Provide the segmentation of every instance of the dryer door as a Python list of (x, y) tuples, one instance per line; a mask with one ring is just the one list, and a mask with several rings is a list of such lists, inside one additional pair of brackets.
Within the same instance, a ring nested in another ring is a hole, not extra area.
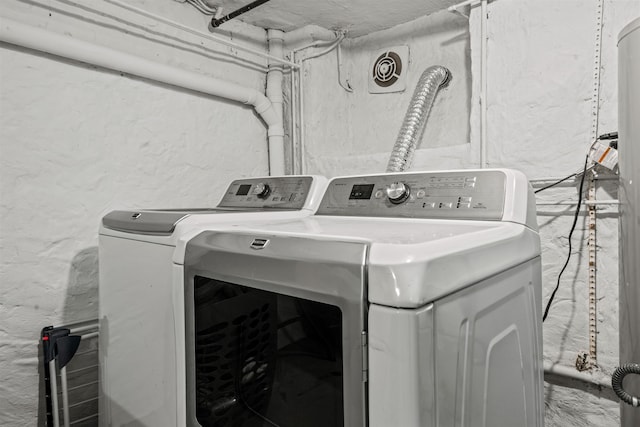
[(187, 404), (188, 424), (198, 426), (263, 426), (300, 427), (363, 426), (365, 422), (366, 346), (364, 342), (366, 310), (365, 279), (366, 242), (339, 242), (295, 237), (203, 232), (187, 244), (185, 262), (185, 282)]

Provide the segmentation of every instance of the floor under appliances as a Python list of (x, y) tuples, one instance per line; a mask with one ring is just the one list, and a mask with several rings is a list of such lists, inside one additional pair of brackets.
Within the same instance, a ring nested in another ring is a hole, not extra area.
[(113, 211), (104, 217), (100, 228), (99, 247), (100, 281), (99, 286), (100, 310), (101, 421), (101, 425), (172, 426), (184, 425), (184, 418), (179, 422), (176, 413), (176, 311), (173, 305), (175, 294), (183, 291), (173, 288), (172, 271), (172, 259), (176, 243), (180, 237), (187, 239), (203, 227), (223, 227), (254, 220), (298, 218), (312, 214), (316, 210), (326, 185), (326, 179), (318, 176), (288, 176), (241, 179), (232, 182), (216, 208), (211, 209)]
[(183, 338), (184, 342), (184, 395), (178, 395), (189, 426), (361, 427), (492, 426), (543, 426), (540, 243), (537, 231), (533, 193), (524, 175), (514, 170), (499, 169), (374, 175), (337, 178), (330, 182), (316, 215), (300, 219), (247, 224), (239, 229), (204, 231), (175, 250), (175, 277), (183, 275), (184, 301), (175, 305), (184, 308)]

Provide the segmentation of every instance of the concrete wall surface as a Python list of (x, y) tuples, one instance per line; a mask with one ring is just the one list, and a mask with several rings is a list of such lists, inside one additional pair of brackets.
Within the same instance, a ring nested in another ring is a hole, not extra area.
[[(231, 178), (268, 174), (266, 126), (250, 107), (0, 43), (0, 377), (0, 426), (43, 425), (43, 402), (39, 400), (40, 329), (48, 325), (59, 326), (98, 317), (98, 258), (97, 235), (100, 218), (112, 209), (142, 207), (170, 208), (215, 206)], [(228, 49), (114, 8), (102, 2), (6, 1), (0, 4), (1, 16), (207, 75), (264, 91), (265, 62), (259, 58), (215, 54)], [(137, 2), (139, 6), (206, 31), (206, 19), (189, 5), (172, 2)], [(264, 31), (237, 23), (231, 27), (242, 32), (241, 41), (264, 51)]]

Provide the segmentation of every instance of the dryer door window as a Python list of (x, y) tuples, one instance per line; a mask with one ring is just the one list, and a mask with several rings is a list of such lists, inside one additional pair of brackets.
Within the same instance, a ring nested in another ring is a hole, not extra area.
[(201, 426), (257, 427), (262, 426), (297, 427), (328, 427), (344, 425), (343, 384), (342, 311), (336, 306), (207, 278), (196, 275), (193, 286), (193, 310), (194, 330), (191, 338), (190, 363), (191, 380), (188, 384), (192, 401), (188, 405), (195, 410), (195, 417)]

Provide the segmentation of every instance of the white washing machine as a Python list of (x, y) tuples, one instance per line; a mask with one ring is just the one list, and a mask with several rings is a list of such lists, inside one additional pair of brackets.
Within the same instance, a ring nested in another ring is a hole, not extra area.
[(373, 427), (484, 426), (543, 426), (540, 245), (532, 190), (522, 172), (499, 169), (392, 174), (334, 178), (329, 185), (316, 215), (296, 220), (254, 223), (231, 230), (204, 231), (175, 250), (175, 277), (183, 275), (184, 297), (184, 332), (184, 407), (188, 426)]
[(175, 319), (176, 311), (173, 306), (174, 295), (182, 292), (182, 285), (179, 290), (173, 288), (172, 259), (176, 243), (180, 237), (188, 238), (203, 228), (223, 227), (238, 223), (269, 219), (292, 219), (310, 215), (316, 210), (327, 183), (326, 178), (317, 176), (285, 176), (241, 179), (232, 182), (215, 209), (114, 211), (103, 217), (99, 238), (99, 292), (101, 391), (100, 414), (101, 425), (116, 426), (176, 426), (185, 423), (177, 421), (176, 382)]

